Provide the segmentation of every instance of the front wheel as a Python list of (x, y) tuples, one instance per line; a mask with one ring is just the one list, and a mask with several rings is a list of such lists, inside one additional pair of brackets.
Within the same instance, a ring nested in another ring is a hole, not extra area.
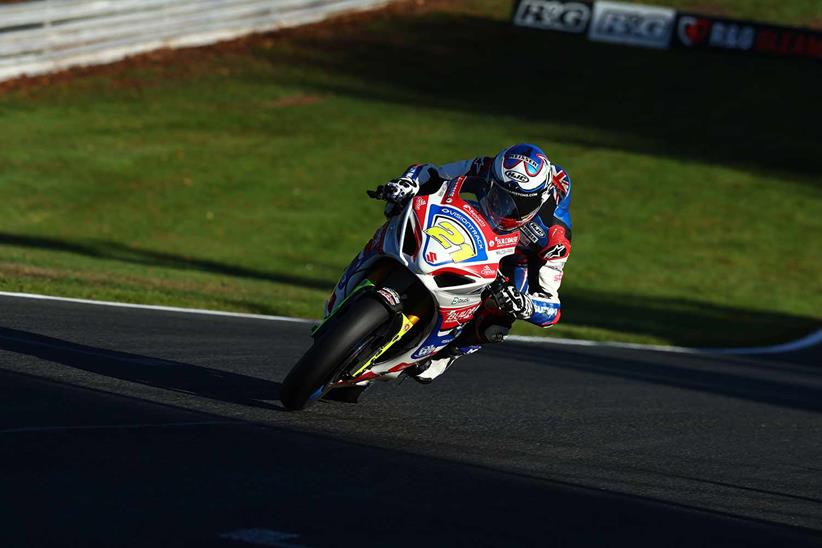
[(299, 410), (310, 406), (327, 392), (332, 384), (348, 373), (352, 366), (361, 362), (361, 358), (374, 346), (374, 341), (382, 335), (380, 328), (392, 318), (387, 308), (369, 293), (363, 293), (335, 316), (333, 325), (329, 325), (292, 369), (283, 382), (281, 390), (281, 401), (287, 410)]

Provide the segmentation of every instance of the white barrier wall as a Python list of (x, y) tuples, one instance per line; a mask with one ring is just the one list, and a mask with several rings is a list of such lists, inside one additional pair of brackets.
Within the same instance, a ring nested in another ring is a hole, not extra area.
[(112, 62), (134, 54), (160, 48), (203, 45), (251, 33), (314, 22), (342, 12), (377, 7), (387, 4), (389, 0), (35, 0), (24, 3), (0, 5), (0, 81), (24, 75), (35, 75), (75, 66)]

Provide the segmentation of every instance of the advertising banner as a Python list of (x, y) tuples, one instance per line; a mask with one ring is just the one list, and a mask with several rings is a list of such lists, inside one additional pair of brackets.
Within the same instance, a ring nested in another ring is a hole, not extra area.
[(675, 44), (688, 48), (737, 50), (748, 51), (752, 49), (755, 41), (756, 31), (753, 25), (730, 20), (711, 18), (693, 14), (680, 14), (677, 19), (675, 39)]
[(549, 30), (579, 34), (584, 34), (588, 29), (592, 15), (592, 3), (583, 1), (535, 0), (517, 0), (514, 5), (513, 20), (514, 25)]
[(605, 0), (590, 1), (582, 0), (514, 0), (512, 16), (513, 25), (587, 36), (592, 41), (664, 49), (672, 47), (692, 49), (733, 51), (793, 57), (822, 59), (822, 32), (805, 28), (796, 28), (689, 13), (679, 13), (670, 8)]
[(802, 57), (822, 59), (822, 32), (805, 29), (769, 25), (737, 20), (704, 16), (696, 14), (682, 13), (677, 18), (674, 43), (678, 46), (687, 48), (750, 52), (795, 57)]
[(672, 34), (676, 13), (674, 9), (609, 1), (597, 1), (594, 6), (593, 16), (588, 35), (590, 40), (604, 42), (664, 49), (670, 47)]

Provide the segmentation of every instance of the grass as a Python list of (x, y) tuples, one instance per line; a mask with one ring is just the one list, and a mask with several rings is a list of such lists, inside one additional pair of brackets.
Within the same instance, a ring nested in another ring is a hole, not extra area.
[[(819, 326), (822, 223), (820, 135), (817, 92), (822, 81), (814, 63), (696, 52), (661, 52), (593, 44), (562, 35), (512, 28), (500, 18), (508, 3), (464, 1), (407, 8), (259, 37), (229, 46), (156, 55), (40, 85), (14, 87), (0, 97), (0, 290), (315, 317), (341, 270), (381, 222), (381, 208), (363, 193), (416, 161), (444, 162), (495, 151), (521, 139), (538, 142), (569, 171), (574, 182), (574, 244), (563, 289), (563, 322), (547, 332), (557, 336), (696, 345), (765, 344), (795, 338)], [(806, 17), (804, 7), (794, 11), (774, 2), (780, 17)]]

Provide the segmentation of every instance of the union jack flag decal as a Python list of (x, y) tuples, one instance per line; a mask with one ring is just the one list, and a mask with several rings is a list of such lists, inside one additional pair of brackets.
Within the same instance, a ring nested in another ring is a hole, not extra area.
[(553, 188), (553, 192), (555, 193), (555, 199), (557, 203), (559, 202), (568, 194), (570, 186), (570, 181), (564, 169), (560, 169), (552, 171), (551, 180), (551, 184)]

